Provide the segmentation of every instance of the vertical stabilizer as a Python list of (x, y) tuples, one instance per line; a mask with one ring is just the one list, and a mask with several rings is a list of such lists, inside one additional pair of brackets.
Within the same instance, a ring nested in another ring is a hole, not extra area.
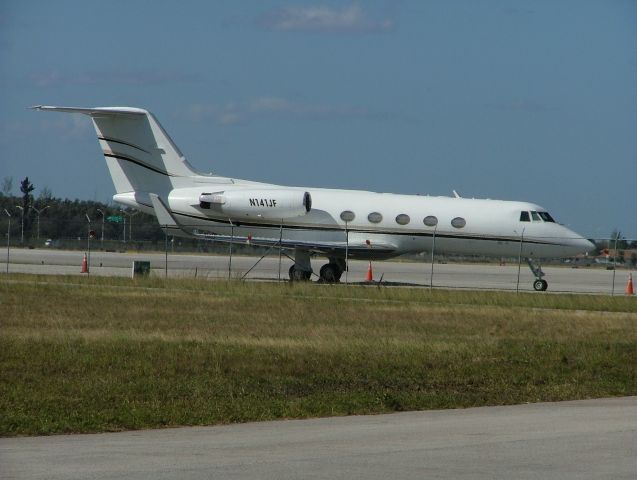
[(197, 174), (152, 114), (145, 110), (137, 108), (120, 107), (83, 108), (71, 107), (35, 106), (37, 110), (79, 113), (85, 114), (91, 117), (117, 193), (138, 192), (153, 192), (165, 194), (180, 183), (180, 179), (193, 176)]

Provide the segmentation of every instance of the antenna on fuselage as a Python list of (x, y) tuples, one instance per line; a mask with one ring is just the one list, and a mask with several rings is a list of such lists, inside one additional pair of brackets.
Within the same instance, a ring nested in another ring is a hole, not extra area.
[(456, 190), (452, 190), (453, 193), (455, 198), (462, 198), (458, 193)]

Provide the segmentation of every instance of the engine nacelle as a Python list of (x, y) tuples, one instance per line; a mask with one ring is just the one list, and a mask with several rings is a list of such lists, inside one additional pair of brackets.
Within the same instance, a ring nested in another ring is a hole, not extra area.
[(199, 206), (203, 209), (207, 209), (231, 218), (238, 218), (261, 219), (274, 221), (306, 215), (311, 210), (312, 202), (310, 193), (297, 190), (283, 189), (238, 189), (228, 191), (209, 193), (202, 193), (199, 197)]

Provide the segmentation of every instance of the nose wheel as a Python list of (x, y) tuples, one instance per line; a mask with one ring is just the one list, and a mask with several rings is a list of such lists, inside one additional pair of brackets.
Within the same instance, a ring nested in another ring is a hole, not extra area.
[(546, 280), (542, 279), (536, 279), (533, 283), (533, 287), (535, 291), (546, 291), (548, 287), (548, 283)]
[(535, 265), (529, 257), (527, 261), (529, 267), (536, 278), (533, 283), (533, 287), (535, 291), (546, 291), (548, 287), (548, 282), (542, 278), (546, 275), (542, 270), (540, 265)]

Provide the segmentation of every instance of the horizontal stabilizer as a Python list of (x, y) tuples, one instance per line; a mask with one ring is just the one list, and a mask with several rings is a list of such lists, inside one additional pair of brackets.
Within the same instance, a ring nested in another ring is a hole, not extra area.
[(67, 107), (51, 106), (37, 105), (30, 108), (35, 110), (44, 111), (51, 111), (73, 113), (80, 113), (92, 116), (97, 115), (145, 115), (149, 113), (146, 110), (138, 108), (126, 107), (95, 107), (91, 108), (81, 107)]

